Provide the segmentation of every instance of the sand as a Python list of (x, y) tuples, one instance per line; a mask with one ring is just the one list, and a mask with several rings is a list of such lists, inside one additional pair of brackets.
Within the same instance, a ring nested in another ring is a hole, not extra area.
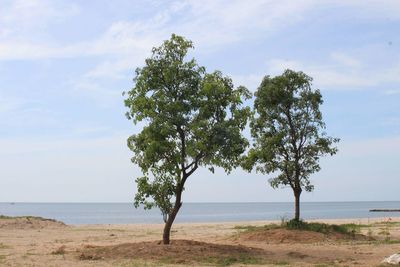
[[(371, 227), (363, 227), (362, 232), (365, 236), (374, 237), (374, 241), (362, 240), (353, 240), (313, 239), (309, 242), (302, 242), (303, 237), (299, 240), (290, 238), (280, 242), (278, 238), (244, 238), (237, 226), (259, 226), (271, 223), (271, 221), (243, 222), (175, 224), (172, 231), (172, 244), (167, 248), (160, 243), (163, 224), (99, 225), (67, 225), (54, 221), (30, 219), (28, 223), (21, 218), (14, 222), (0, 218), (0, 266), (212, 266), (216, 265), (251, 266), (379, 266), (384, 257), (400, 252), (400, 218), (355, 219), (339, 220), (323, 220), (324, 222), (337, 224), (346, 223), (367, 224)], [(286, 233), (274, 233), (279, 236)], [(386, 237), (390, 237), (390, 241), (385, 241)]]

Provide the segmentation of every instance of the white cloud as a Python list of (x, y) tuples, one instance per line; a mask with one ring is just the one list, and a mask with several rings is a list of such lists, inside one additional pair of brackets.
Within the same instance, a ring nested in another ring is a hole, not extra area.
[(396, 83), (400, 82), (400, 76), (397, 74), (400, 73), (400, 62), (395, 62), (391, 65), (381, 67), (377, 66), (371, 67), (372, 62), (368, 62), (368, 58), (359, 58), (340, 52), (342, 53), (333, 52), (329, 57), (333, 60), (322, 63), (316, 62), (303, 62), (295, 60), (281, 59), (276, 59), (268, 60), (266, 63), (267, 74), (275, 75), (279, 75), (286, 69), (291, 69), (304, 72), (314, 78), (314, 84), (322, 89), (347, 90), (356, 90), (381, 86), (383, 91), (385, 89), (385, 85), (391, 83)]
[(66, 18), (73, 16), (79, 13), (79, 9), (78, 6), (67, 2), (43, 0), (32, 0), (28, 1), (22, 0), (9, 1), (9, 4), (3, 3), (0, 9), (0, 38), (11, 38), (22, 41), (28, 37), (34, 39), (38, 37), (43, 37), (43, 33), (49, 23), (57, 21), (61, 22)]
[(125, 71), (132, 68), (132, 61), (127, 59), (120, 59), (122, 60), (112, 61), (105, 61), (96, 66), (91, 70), (85, 74), (84, 75), (85, 78), (104, 78), (119, 79), (123, 79), (127, 77), (121, 73)]
[(349, 55), (342, 53), (338, 52), (334, 52), (331, 54), (331, 58), (339, 63), (349, 67), (360, 67), (361, 65), (361, 61)]
[[(273, 1), (255, 1), (250, 5), (242, 1), (209, 1), (205, 2), (191, 1), (175, 2), (168, 8), (143, 21), (119, 21), (112, 24), (101, 37), (93, 41), (78, 45), (73, 48), (69, 48), (70, 52), (63, 52), (64, 57), (78, 52), (81, 45), (82, 50), (86, 51), (86, 56), (103, 55), (108, 55), (107, 59), (101, 62), (75, 82), (74, 90), (110, 94), (99, 82), (99, 78), (125, 79), (127, 70), (132, 70), (129, 75), (133, 75), (133, 66), (142, 66), (144, 58), (150, 54), (150, 48), (159, 44), (161, 40), (169, 38), (170, 34), (174, 32), (186, 36), (194, 41), (195, 45), (204, 51), (208, 49), (216, 49), (224, 45), (250, 37), (256, 37), (259, 30), (273, 31), (302, 18), (291, 13), (299, 14), (308, 8), (309, 1), (305, 1), (303, 5), (286, 2), (279, 4)], [(265, 10), (269, 12), (269, 16), (264, 15)], [(291, 21), (286, 19), (291, 14)]]
[(299, 62), (294, 60), (280, 59), (271, 59), (266, 62), (267, 67), (268, 71), (275, 75), (279, 75), (280, 74), (286, 69), (291, 69), (296, 70), (301, 69), (305, 66)]
[(42, 108), (39, 103), (32, 99), (28, 99), (21, 97), (11, 96), (0, 93), (0, 128), (4, 130), (8, 130), (10, 126), (23, 125), (27, 126), (28, 125), (41, 124), (49, 121), (48, 115), (48, 111)]
[(231, 76), (235, 86), (239, 86), (242, 85), (246, 87), (250, 90), (253, 91), (259, 86), (263, 77), (263, 75), (261, 74), (252, 74), (248, 75), (229, 75)]
[(387, 126), (391, 126), (395, 127), (400, 130), (398, 127), (400, 126), (400, 117), (388, 117), (383, 120), (382, 125)]
[(362, 90), (366, 89), (381, 90), (383, 94), (390, 95), (400, 94), (400, 90), (392, 89), (393, 85), (400, 83), (400, 58), (389, 54), (385, 56), (387, 60), (383, 63), (379, 61), (383, 58), (376, 58), (376, 51), (383, 48), (380, 46), (365, 46), (345, 52), (341, 51), (334, 51), (326, 55), (320, 55), (312, 59), (300, 60), (293, 58), (274, 58), (266, 60), (263, 68), (260, 72), (244, 75), (232, 74), (235, 84), (242, 84), (253, 90), (257, 88), (263, 76), (267, 75), (274, 76), (282, 74), (284, 70), (289, 69), (297, 71), (302, 71), (313, 78), (313, 82), (315, 86), (323, 90)]
[(343, 8), (352, 8), (352, 16), (360, 18), (368, 19), (372, 19), (399, 20), (400, 18), (400, 2), (397, 0), (383, 0), (379, 1), (373, 0), (352, 0), (348, 1), (332, 1), (336, 6)]
[(9, 4), (2, 3), (0, 10), (0, 60), (41, 59), (59, 57), (66, 57), (77, 54), (76, 44), (66, 44), (62, 45), (57, 43), (57, 40), (53, 40), (51, 34), (48, 30), (49, 26), (56, 23), (63, 23), (69, 18), (74, 16), (80, 12), (78, 5), (60, 1), (38, 0), (32, 0), (28, 1), (20, 0), (9, 1)]
[[(41, 29), (35, 32), (35, 28), (45, 27), (62, 12), (51, 7), (50, 2), (40, 2), (32, 7), (32, 13), (25, 14), (28, 7), (15, 4), (8, 9), (9, 18), (0, 22), (4, 32), (13, 32), (4, 36), (0, 49), (0, 59), (31, 59), (107, 55), (111, 54), (119, 56), (132, 55), (143, 55), (151, 47), (157, 44), (174, 32), (184, 35), (193, 40), (198, 47), (214, 49), (223, 45), (249, 38), (258, 36), (260, 29), (265, 34), (301, 20), (305, 12), (311, 7), (312, 1), (299, 1), (295, 2), (289, 1), (280, 2), (272, 1), (254, 1), (250, 4), (242, 1), (189, 1), (181, 2), (177, 1), (172, 3), (169, 7), (144, 20), (120, 21), (113, 22), (105, 32), (97, 38), (68, 44), (60, 43), (47, 36), (42, 36)], [(45, 40), (38, 40), (34, 37), (37, 32)], [(16, 32), (23, 32), (18, 39), (13, 37)], [(73, 10), (66, 14), (74, 15)], [(264, 16), (267, 11), (269, 16)], [(22, 28), (27, 30), (18, 30)]]
[(196, 1), (192, 0), (172, 2), (164, 9), (147, 19), (127, 21), (114, 21), (99, 38), (71, 43), (63, 43), (53, 39), (46, 31), (50, 24), (58, 20), (67, 20), (80, 12), (79, 7), (73, 4), (56, 1), (19, 1), (12, 1), (0, 11), (0, 59), (26, 59), (76, 57), (80, 56), (112, 54), (121, 55), (142, 54), (174, 32), (184, 35), (193, 40), (198, 47), (213, 49), (230, 43), (253, 38), (258, 38), (260, 34), (264, 36), (302, 20), (306, 17), (309, 11), (322, 8), (335, 7), (351, 9), (354, 13), (367, 18), (381, 18), (400, 19), (399, 1), (348, 1), (344, 2), (330, 1), (321, 2), (312, 0), (291, 1), (287, 0), (283, 1), (255, 0), (250, 3), (243, 1), (230, 1), (226, 0), (218, 1)]
[[(0, 60), (34, 60), (39, 59), (62, 58), (67, 58), (71, 57), (84, 56), (83, 51), (87, 51), (88, 47), (83, 44), (66, 46), (61, 46), (63, 47), (38, 42), (38, 43), (31, 42), (17, 41), (5, 41), (0, 43)], [(89, 52), (84, 52), (87, 54)]]
[(82, 96), (91, 97), (89, 98), (93, 99), (103, 107), (108, 107), (113, 104), (117, 101), (122, 104), (122, 96), (123, 88), (115, 88), (115, 85), (111, 88), (101, 84), (102, 83), (91, 78), (82, 78), (75, 81), (71, 81), (71, 87), (73, 88), (72, 93)]
[[(184, 22), (175, 28), (178, 32), (183, 34), (194, 40), (199, 47), (212, 47), (224, 45), (230, 43), (257, 37), (261, 34), (265, 36), (277, 30), (292, 24), (302, 19), (305, 14), (312, 6), (312, 1), (282, 1), (278, 2), (274, 1), (256, 1), (250, 3), (242, 1), (187, 1), (187, 7)], [(196, 29), (195, 33), (192, 29)]]
[(162, 26), (164, 22), (150, 19), (148, 22), (132, 22), (124, 21), (114, 22), (101, 37), (87, 44), (91, 48), (88, 52), (95, 55), (114, 54), (119, 55), (142, 54), (142, 52), (148, 50), (163, 37), (158, 31), (161, 24)]
[(384, 94), (389, 95), (396, 95), (400, 94), (400, 89), (393, 89), (389, 90), (386, 90), (384, 93)]
[(13, 112), (21, 108), (26, 102), (26, 101), (20, 98), (12, 97), (7, 97), (3, 95), (0, 94), (0, 116), (3, 116)]

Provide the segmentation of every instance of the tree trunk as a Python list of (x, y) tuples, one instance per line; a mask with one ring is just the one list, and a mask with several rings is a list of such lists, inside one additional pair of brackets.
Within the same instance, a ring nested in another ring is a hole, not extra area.
[(172, 221), (170, 221), (169, 218), (165, 224), (163, 232), (163, 244), (166, 245), (170, 243), (170, 232), (172, 225)]
[(298, 221), (300, 220), (300, 200), (301, 190), (297, 190), (294, 192), (295, 200), (295, 217), (294, 219)]
[(179, 210), (182, 204), (181, 199), (182, 190), (179, 190), (176, 197), (176, 201), (173, 209), (169, 215), (164, 227), (163, 234), (163, 244), (165, 245), (170, 244), (170, 233), (172, 225)]

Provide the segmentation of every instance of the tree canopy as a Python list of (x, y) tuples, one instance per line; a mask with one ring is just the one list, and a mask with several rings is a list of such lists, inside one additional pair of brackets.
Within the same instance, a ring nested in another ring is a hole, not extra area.
[(164, 243), (169, 243), (169, 234), (171, 226), (182, 203), (181, 196), (187, 178), (201, 166), (208, 167), (212, 172), (215, 166), (220, 167), (229, 172), (239, 164), (241, 156), (248, 145), (247, 139), (243, 137), (241, 132), (245, 127), (250, 115), (250, 108), (243, 105), (243, 101), (251, 96), (250, 92), (244, 87), (240, 86), (235, 88), (230, 78), (217, 71), (208, 74), (204, 67), (198, 65), (195, 59), (186, 60), (189, 49), (193, 48), (192, 42), (180, 36), (172, 35), (170, 39), (165, 41), (160, 47), (153, 48), (151, 57), (145, 60), (145, 66), (137, 69), (134, 81), (134, 86), (127, 94), (125, 104), (129, 109), (126, 116), (135, 123), (142, 122), (143, 127), (140, 132), (129, 137), (128, 146), (135, 153), (131, 161), (141, 168), (143, 176), (136, 179), (138, 192), (135, 197), (135, 207), (143, 203), (145, 208), (159, 207), (161, 211), (166, 225), (164, 231)]
[(295, 219), (299, 220), (300, 216), (299, 198), (302, 191), (312, 191), (314, 187), (310, 180), (310, 175), (320, 170), (319, 160), (322, 155), (334, 155), (338, 149), (332, 145), (340, 140), (327, 136), (321, 112), (319, 108), (323, 101), (320, 91), (311, 89), (312, 78), (301, 72), (286, 70), (282, 75), (274, 77), (265, 76), (255, 95), (254, 109), (255, 115), (251, 122), (251, 133), (254, 143), (243, 163), (245, 169), (250, 170), (255, 166), (256, 170), (264, 174), (272, 174), (273, 176), (269, 181), (272, 187), (287, 186), (292, 187), (296, 201)]

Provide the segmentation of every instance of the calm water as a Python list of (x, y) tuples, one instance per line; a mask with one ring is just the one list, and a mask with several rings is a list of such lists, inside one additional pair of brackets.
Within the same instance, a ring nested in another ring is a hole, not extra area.
[[(0, 214), (14, 216), (30, 215), (56, 219), (64, 222), (68, 224), (111, 224), (118, 223), (122, 224), (129, 223), (162, 223), (162, 217), (157, 209), (146, 211), (140, 208), (136, 210), (131, 203), (17, 203), (13, 204), (9, 203), (0, 203)], [(281, 202), (279, 203), (184, 203), (177, 217), (176, 222), (216, 222), (239, 221), (266, 220), (280, 220), (281, 217), (291, 218), (293, 215), (293, 204), (288, 202)], [(389, 212), (370, 213), (369, 209), (377, 208), (396, 209), (400, 209), (400, 201), (390, 201), (386, 202), (302, 202), (302, 219), (354, 218), (393, 217), (400, 216), (400, 212), (389, 213)]]

